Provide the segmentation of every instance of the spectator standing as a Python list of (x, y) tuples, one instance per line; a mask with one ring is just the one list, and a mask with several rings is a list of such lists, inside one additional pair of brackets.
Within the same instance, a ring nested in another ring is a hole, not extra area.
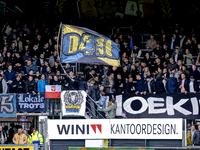
[(12, 65), (9, 65), (8, 70), (6, 70), (4, 74), (8, 85), (8, 93), (9, 93), (13, 92), (11, 90), (11, 85), (12, 83), (15, 79), (15, 73), (12, 69)]
[(113, 90), (114, 86), (114, 74), (112, 73), (110, 73), (109, 77), (108, 77), (104, 80), (103, 84), (105, 88), (105, 92), (106, 94), (111, 93), (113, 93), (114, 89)]
[(108, 76), (110, 73), (109, 66), (104, 66), (100, 73), (100, 78), (102, 82), (106, 77), (108, 77)]
[(33, 61), (29, 60), (27, 62), (26, 71), (27, 75), (28, 74), (30, 69), (32, 69), (34, 74), (36, 73), (37, 69), (36, 65), (31, 62)]
[(187, 146), (192, 146), (192, 142), (191, 133), (191, 125), (189, 123), (187, 126), (188, 129), (186, 135), (186, 141), (187, 139), (186, 143), (187, 141)]
[(7, 84), (5, 80), (5, 78), (4, 80), (2, 74), (0, 74), (0, 93), (5, 93), (3, 94), (7, 93)]
[(165, 92), (165, 88), (164, 84), (163, 80), (164, 82), (164, 74), (162, 73), (156, 80), (155, 85), (156, 89), (156, 93), (164, 93)]
[(130, 76), (127, 84), (126, 85), (126, 93), (135, 93), (135, 84), (133, 82), (133, 77)]
[(177, 91), (177, 79), (175, 78), (173, 73), (171, 73), (169, 78), (167, 79), (166, 84), (166, 88), (167, 92), (172, 93), (178, 92)]
[(183, 72), (181, 75), (181, 79), (179, 83), (178, 93), (179, 92), (183, 93), (187, 94), (187, 93), (189, 90), (189, 82), (186, 78), (186, 76)]
[(32, 94), (30, 93), (35, 94), (36, 94), (36, 87), (37, 89), (35, 81), (33, 80), (33, 76), (29, 76), (28, 80), (26, 82), (26, 86), (25, 87), (27, 95), (28, 94)]
[(45, 92), (45, 86), (48, 85), (48, 81), (45, 79), (45, 75), (43, 73), (41, 76), (41, 79), (39, 80), (37, 86), (38, 84), (38, 94), (44, 94)]
[(5, 143), (7, 140), (6, 132), (3, 130), (2, 126), (0, 126), (0, 144), (5, 144)]
[(115, 79), (114, 88), (115, 86), (115, 92), (118, 93), (124, 93), (126, 86), (125, 88), (125, 83), (124, 78), (123, 80), (120, 73), (117, 74), (117, 79)]
[(195, 125), (192, 125), (191, 128), (191, 135), (192, 143), (194, 140), (194, 134), (196, 130), (195, 127)]
[(105, 113), (109, 113), (108, 114), (107, 118), (110, 119), (114, 119), (116, 115), (117, 104), (115, 100), (116, 99), (111, 99), (111, 105), (106, 109), (105, 109), (101, 107), (99, 108), (102, 109)]
[(77, 82), (78, 82), (76, 77), (74, 75), (73, 71), (70, 71), (69, 73), (70, 79), (67, 75), (69, 86), (69, 90), (77, 90)]
[(100, 99), (97, 101), (96, 102), (100, 107), (97, 107), (97, 111), (98, 111), (97, 115), (98, 119), (104, 119), (105, 115), (106, 114), (102, 111), (103, 110), (99, 108), (101, 107), (104, 108), (105, 110), (106, 106), (106, 102), (107, 98), (105, 95), (105, 92), (102, 91), (100, 94)]
[(193, 76), (195, 78), (193, 79), (199, 80), (200, 76), (200, 74), (198, 70), (197, 69), (196, 65), (192, 65), (192, 70), (190, 72), (190, 76)]
[(79, 76), (81, 77), (78, 78), (78, 90), (82, 90), (87, 91), (88, 90), (88, 86), (87, 83), (84, 78), (84, 75), (83, 74)]
[(189, 87), (189, 92), (194, 93), (198, 92), (198, 84), (196, 80), (195, 80), (193, 76), (190, 76)]
[[(183, 64), (192, 64), (192, 60), (193, 58), (192, 54), (191, 54), (189, 49), (186, 49), (185, 52), (187, 54), (183, 55)], [(191, 66), (188, 66), (188, 68), (191, 68)]]
[(147, 76), (146, 82), (147, 81), (146, 83), (145, 90), (147, 93), (151, 93), (156, 94), (155, 82), (153, 78), (151, 76)]
[(44, 142), (43, 135), (39, 133), (36, 129), (37, 128), (33, 128), (32, 134), (30, 135), (29, 139), (29, 143), (32, 144), (37, 143), (39, 147), (40, 146), (43, 145)]
[(21, 79), (20, 75), (17, 75), (16, 78), (12, 84), (11, 83), (12, 88), (12, 92), (15, 93), (23, 93), (24, 91), (25, 85), (23, 81)]
[(141, 96), (144, 92), (145, 88), (145, 82), (144, 81), (139, 74), (137, 75), (136, 76), (137, 82), (135, 88), (135, 93), (136, 95), (141, 94)]
[(15, 134), (13, 138), (13, 143), (17, 145), (20, 145), (27, 144), (27, 137), (24, 133), (23, 135), (22, 129), (20, 126), (18, 129), (18, 133)]
[(198, 125), (198, 129), (194, 132), (193, 139), (193, 146), (200, 146), (200, 125)]

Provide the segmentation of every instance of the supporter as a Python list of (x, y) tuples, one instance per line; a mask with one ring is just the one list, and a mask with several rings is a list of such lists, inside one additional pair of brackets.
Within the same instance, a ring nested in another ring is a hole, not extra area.
[(166, 86), (165, 84), (166, 88), (166, 91), (170, 93), (174, 93), (177, 92), (177, 79), (175, 78), (173, 73), (172, 72), (166, 82)]
[(156, 40), (154, 39), (154, 35), (152, 34), (150, 34), (150, 39), (147, 41), (146, 46), (147, 49), (152, 49), (156, 48), (156, 44), (157, 44)]
[(126, 112), (124, 110), (122, 113), (122, 118), (124, 119), (128, 119), (126, 115)]
[(163, 58), (166, 54), (167, 53), (168, 53), (170, 57), (171, 55), (171, 50), (169, 48), (167, 43), (164, 43), (163, 47), (162, 56)]
[(183, 55), (181, 53), (180, 55), (179, 46), (175, 46), (175, 50), (172, 55), (172, 57), (177, 64), (178, 60), (183, 60)]
[(33, 80), (33, 76), (29, 76), (27, 81), (26, 82), (25, 89), (27, 94), (31, 94), (31, 93), (35, 95), (36, 93), (37, 88), (36, 85), (35, 81)]
[[(59, 62), (58, 55), (58, 54), (57, 50), (54, 50), (53, 55), (52, 54), (49, 58), (49, 63), (51, 67), (54, 66), (55, 62)], [(57, 45), (56, 44), (56, 46), (57, 46)], [(46, 56), (45, 55), (45, 57), (46, 57)], [(47, 58), (48, 58), (48, 57), (47, 56)]]
[(170, 62), (167, 66), (167, 70), (170, 70), (171, 68), (176, 69), (177, 68), (177, 64), (175, 63), (173, 58), (170, 58)]
[[(123, 47), (122, 51), (126, 52), (128, 56), (131, 56), (132, 49), (131, 49), (129, 45), (128, 47), (128, 42), (129, 41), (125, 40), (123, 42)], [(133, 48), (133, 47), (132, 46), (132, 48)]]
[(35, 74), (37, 70), (37, 66), (36, 68), (35, 64), (33, 64), (31, 60), (28, 60), (27, 62), (26, 69), (26, 73), (29, 73), (29, 70), (32, 69), (34, 73)]
[[(69, 85), (69, 90), (77, 90), (77, 84), (78, 80), (77, 79), (74, 75), (73, 71), (70, 71), (69, 74), (70, 77), (67, 76)], [(65, 73), (66, 75), (66, 72)]]
[(188, 91), (189, 93), (189, 82), (186, 78), (186, 76), (183, 72), (181, 75), (181, 79), (178, 86), (179, 88), (178, 87), (178, 92), (179, 92), (187, 94)]
[(152, 52), (152, 56), (155, 57), (155, 54), (159, 56), (157, 57), (162, 57), (162, 49), (160, 48), (160, 44), (158, 42), (156, 45), (156, 49), (155, 47)]
[(11, 93), (12, 92), (11, 85), (14, 80), (15, 80), (15, 73), (12, 69), (12, 65), (9, 65), (8, 70), (6, 70), (4, 74), (7, 82), (8, 88), (8, 93)]
[(11, 56), (11, 52), (9, 51), (7, 51), (6, 56), (4, 59), (4, 62), (7, 64), (5, 65), (9, 64), (12, 64), (13, 62), (13, 57)]
[(150, 57), (149, 53), (146, 53), (144, 58), (143, 61), (144, 62), (145, 62), (148, 67), (151, 68), (151, 66), (153, 63), (152, 59)]
[(185, 72), (187, 79), (190, 75), (190, 71), (188, 71), (185, 65), (182, 65), (182, 70), (184, 74)]
[(187, 142), (186, 140), (187, 143), (187, 146), (192, 146), (191, 132), (191, 125), (189, 123), (187, 126), (188, 130), (187, 128), (186, 138)]
[(196, 67), (196, 65), (192, 65), (192, 70), (190, 72), (190, 76), (193, 76), (195, 78), (193, 79), (199, 80), (200, 76), (200, 74)]
[(146, 80), (147, 76), (150, 76), (151, 75), (150, 71), (148, 67), (146, 67), (145, 66), (144, 71), (141, 76), (142, 78), (142, 79)]
[(95, 119), (96, 117), (95, 106), (93, 101), (95, 101), (96, 103), (97, 99), (97, 87), (93, 84), (95, 84), (95, 82), (92, 78), (89, 82), (90, 86), (89, 84), (88, 93), (88, 95), (91, 97), (88, 98), (88, 102), (90, 106), (90, 110), (92, 111), (89, 111), (89, 114), (92, 119)]
[(97, 115), (98, 119), (104, 119), (105, 118), (105, 114), (102, 110), (102, 109), (99, 108), (101, 107), (105, 109), (106, 109), (106, 103), (107, 97), (105, 96), (105, 92), (101, 91), (103, 92), (100, 92), (100, 98), (97, 102), (96, 100), (96, 104), (100, 105), (98, 106), (97, 107)]
[(106, 113), (108, 113), (107, 116), (108, 119), (114, 119), (116, 115), (117, 104), (115, 100), (116, 99), (111, 99), (111, 105), (106, 109), (105, 109), (101, 107), (99, 108), (101, 109)]
[(56, 75), (52, 78), (54, 78), (52, 84), (53, 85), (62, 85), (62, 81), (58, 79), (58, 77)]
[(198, 129), (194, 132), (193, 139), (193, 146), (200, 146), (200, 125), (198, 125)]
[(135, 63), (138, 59), (137, 60), (137, 56), (134, 52), (133, 54), (132, 52), (131, 57), (129, 57), (129, 59), (130, 65), (136, 64)]
[(103, 83), (103, 84), (105, 88), (105, 92), (106, 94), (111, 93), (113, 93), (114, 89), (113, 90), (114, 86), (114, 74), (113, 73), (109, 73), (111, 74), (106, 78), (105, 79)]
[(84, 75), (83, 74), (79, 76), (78, 79), (78, 90), (82, 90), (87, 91), (88, 90), (88, 86), (86, 80), (84, 79)]
[[(193, 58), (192, 54), (191, 54), (189, 49), (186, 49), (185, 52), (186, 54), (183, 55), (183, 64), (192, 64), (192, 60)], [(191, 68), (191, 66), (188, 66), (188, 68)]]
[(144, 81), (139, 74), (137, 75), (136, 76), (137, 82), (135, 88), (135, 93), (136, 95), (141, 94), (141, 96), (144, 92), (145, 88), (145, 82)]
[(180, 46), (179, 44), (180, 48), (181, 50), (183, 47), (184, 41), (186, 37), (184, 37), (186, 36), (182, 34), (184, 33), (180, 33), (179, 36), (180, 42)]
[(56, 60), (55, 63), (52, 68), (51, 68), (53, 72), (57, 72), (55, 71), (60, 70), (62, 69), (58, 62)]
[(162, 67), (158, 67), (157, 71), (155, 75), (155, 79), (156, 79), (161, 76), (162, 72)]
[(129, 64), (128, 57), (125, 57), (124, 60), (123, 64), (122, 62), (122, 67), (127, 66), (127, 70), (129, 73), (130, 69), (130, 66), (132, 65)]
[(24, 93), (25, 91), (24, 92), (25, 85), (23, 81), (21, 79), (20, 75), (17, 75), (16, 78), (12, 84), (11, 85), (13, 94), (14, 93)]
[(102, 81), (106, 78), (107, 78), (110, 73), (110, 71), (109, 66), (104, 66), (100, 73), (100, 80)]
[(196, 130), (195, 127), (195, 125), (192, 125), (191, 128), (191, 135), (192, 143), (194, 140), (194, 134)]
[(37, 66), (43, 66), (41, 65), (45, 62), (46, 58), (45, 60), (44, 55), (45, 54), (41, 53), (39, 58), (37, 60), (37, 64), (36, 62)]
[[(168, 40), (166, 34), (162, 34), (162, 38), (160, 39), (159, 43), (161, 47), (162, 49), (164, 44), (164, 43), (168, 43)], [(161, 54), (162, 56), (162, 52), (161, 50)]]
[(38, 94), (44, 94), (45, 92), (45, 86), (49, 84), (48, 83), (46, 79), (45, 80), (45, 75), (43, 74), (42, 73), (41, 78), (38, 82), (37, 87), (38, 85)]
[(97, 89), (97, 97), (98, 101), (100, 98), (100, 94), (101, 92), (105, 92), (104, 87), (104, 85), (102, 83)]
[(145, 89), (144, 91), (148, 93), (151, 93), (156, 94), (155, 80), (150, 76), (147, 76), (146, 80)]
[(95, 69), (93, 67), (86, 77), (86, 81), (91, 80), (89, 79), (94, 79), (96, 75)]
[(26, 135), (24, 133), (23, 135), (22, 129), (20, 126), (18, 129), (18, 133), (15, 134), (13, 138), (13, 143), (17, 145), (22, 145), (27, 143), (27, 139), (28, 140)]
[(133, 82), (133, 77), (130, 76), (128, 80), (128, 83), (126, 85), (126, 93), (135, 93), (135, 84)]
[(194, 93), (198, 92), (199, 87), (197, 82), (192, 75), (191, 77), (190, 75), (189, 88), (189, 92)]
[(164, 83), (165, 79), (164, 81), (164, 75), (162, 72), (159, 77), (157, 77), (155, 84), (155, 89), (156, 93), (162, 93), (166, 92)]
[(13, 42), (14, 42), (16, 46), (18, 51), (21, 52), (23, 51), (23, 44), (21, 40), (20, 41), (20, 37), (17, 37), (15, 41), (14, 39)]
[(179, 45), (179, 41), (175, 33), (174, 32), (172, 39), (171, 37), (171, 41), (170, 44), (171, 42), (170, 49), (173, 50), (175, 49), (175, 46)]
[(126, 86), (125, 88), (125, 84), (124, 77), (123, 79), (120, 73), (117, 74), (117, 79), (115, 79), (114, 88), (115, 88), (115, 92), (118, 93), (124, 93)]
[(5, 79), (4, 80), (2, 74), (0, 74), (0, 93), (5, 93), (3, 94), (7, 93), (8, 87), (6, 82)]
[(134, 81), (136, 81), (136, 75), (140, 73), (139, 72), (135, 67), (135, 65), (131, 65), (130, 76), (132, 76)]
[(1, 125), (0, 128), (0, 144), (5, 144), (5, 143), (7, 140), (7, 136), (5, 131), (3, 129)]

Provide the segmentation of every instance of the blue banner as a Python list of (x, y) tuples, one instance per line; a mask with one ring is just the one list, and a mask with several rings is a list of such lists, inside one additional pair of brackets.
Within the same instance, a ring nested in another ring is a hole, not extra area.
[(47, 110), (47, 103), (45, 99), (45, 94), (39, 94), (41, 95), (35, 94), (37, 95), (29, 94), (16, 94), (17, 104), (17, 111), (20, 112), (46, 112)]
[(69, 25), (62, 25), (62, 46), (61, 59), (61, 63), (77, 63), (96, 64), (107, 65), (116, 66), (118, 67), (120, 63), (119, 58), (119, 53), (120, 51), (117, 44), (106, 37), (96, 32), (86, 28)]
[(16, 112), (17, 114), (16, 107), (16, 95), (14, 94), (0, 94), (0, 117), (15, 117), (17, 116)]

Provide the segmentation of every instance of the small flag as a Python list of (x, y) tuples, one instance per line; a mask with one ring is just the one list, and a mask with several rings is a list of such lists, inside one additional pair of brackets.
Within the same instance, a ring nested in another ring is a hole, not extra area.
[(61, 98), (61, 85), (46, 85), (45, 88), (46, 92), (45, 93), (45, 98)]

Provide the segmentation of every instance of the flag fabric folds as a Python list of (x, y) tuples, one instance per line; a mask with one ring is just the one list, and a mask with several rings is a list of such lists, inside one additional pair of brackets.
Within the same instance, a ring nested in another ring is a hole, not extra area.
[(46, 85), (45, 87), (46, 91), (45, 94), (45, 98), (61, 98), (61, 85)]
[(96, 32), (86, 28), (69, 25), (62, 25), (62, 42), (61, 59), (61, 63), (79, 63), (92, 64), (107, 65), (116, 66), (118, 67), (120, 63), (119, 56), (120, 48), (119, 50), (118, 44), (112, 41), (108, 38)]

